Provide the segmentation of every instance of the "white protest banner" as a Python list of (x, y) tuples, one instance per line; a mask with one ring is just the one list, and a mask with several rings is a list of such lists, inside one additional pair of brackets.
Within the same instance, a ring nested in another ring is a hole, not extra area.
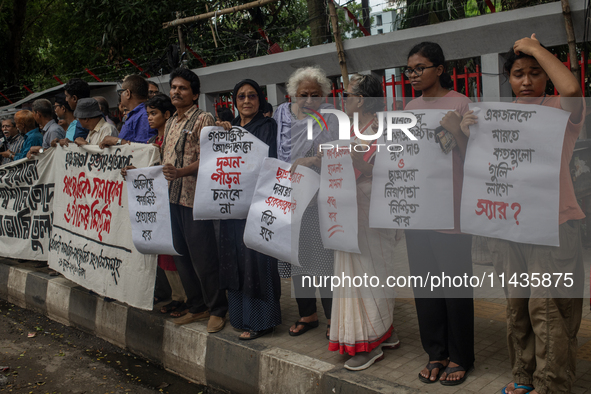
[(49, 149), (44, 153), (37, 156), (31, 160), (23, 159), (0, 167), (0, 255), (4, 257), (46, 261), (48, 257), (48, 248), (54, 215), (53, 205), (55, 189), (54, 175), (51, 167), (53, 159), (54, 149)]
[(235, 126), (230, 130), (226, 130), (221, 127), (213, 126), (203, 128), (200, 139), (200, 160), (194, 200), (193, 213), (194, 220), (205, 219), (243, 219), (247, 217), (263, 157), (268, 157), (268, 146), (243, 128)]
[(54, 153), (55, 188), (53, 229), (49, 245), (49, 266), (74, 282), (101, 295), (119, 300), (141, 309), (152, 309), (156, 266), (156, 256), (140, 254), (133, 245), (127, 202), (127, 190), (120, 172), (127, 164), (141, 168), (150, 166), (159, 160), (158, 148), (148, 144), (136, 144), (100, 149), (95, 145), (77, 146), (71, 143), (68, 147), (58, 147)]
[(478, 117), (478, 123), (470, 127), (470, 134), (464, 168), (464, 176), (461, 211), (461, 227), (463, 232), (531, 244), (559, 246), (558, 228), (559, 224), (559, 174), (564, 134), (569, 116), (568, 112), (545, 106), (503, 103), (478, 103), (469, 105)]
[(299, 238), (302, 217), (305, 210), (318, 188), (319, 182), (319, 176), (309, 168), (299, 166), (294, 174), (290, 173), (291, 164), (272, 158), (264, 158), (247, 219), (244, 235), (244, 243), (248, 247), (259, 252), (299, 266), (298, 258)]
[(139, 252), (145, 254), (155, 254), (178, 255), (174, 248), (171, 228), (168, 183), (165, 178), (162, 171), (163, 166), (154, 166), (127, 171), (128, 206), (134, 245)]
[(391, 141), (379, 141), (387, 145), (377, 152), (374, 166), (370, 210), (370, 228), (422, 229), (454, 229), (453, 182), (453, 169), (452, 152), (445, 154), (435, 140), (435, 130), (448, 110), (413, 110), (415, 111), (404, 111), (413, 113), (417, 119), (417, 125), (410, 130), (417, 140), (410, 140), (401, 130), (394, 130)]
[(323, 153), (320, 185), (318, 199), (319, 218), (321, 237), (325, 248), (353, 253), (360, 253), (358, 245), (358, 225), (356, 180), (348, 143), (342, 147), (343, 141), (337, 140), (324, 145), (331, 145), (331, 149), (323, 149)]

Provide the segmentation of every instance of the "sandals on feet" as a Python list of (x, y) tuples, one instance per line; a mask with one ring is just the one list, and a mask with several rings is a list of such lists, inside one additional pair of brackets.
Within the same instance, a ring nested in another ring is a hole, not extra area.
[(251, 335), (249, 337), (245, 337), (239, 336), (239, 340), (251, 340), (256, 339), (265, 335), (273, 332), (274, 328), (272, 326), (271, 328), (264, 330), (260, 331), (256, 331), (250, 330), (246, 331)]
[[(440, 383), (445, 386), (453, 386), (461, 384), (465, 381), (471, 368), (467, 370), (463, 368), (464, 367), (457, 365), (459, 366), (453, 367), (446, 367), (444, 371), (446, 374), (446, 380), (440, 380)], [(465, 372), (462, 378), (461, 378), (457, 380), (452, 380), (448, 381), (447, 378), (449, 375), (455, 372), (461, 372), (459, 371), (463, 371)]]
[[(534, 390), (534, 387), (527, 385), (522, 385), (514, 384), (514, 388), (513, 391), (520, 389), (525, 390), (526, 390), (526, 393), (524, 394), (527, 394)], [(507, 394), (506, 387), (504, 387), (501, 391), (502, 394)]]
[(178, 309), (170, 313), (170, 316), (176, 318), (184, 316), (189, 312), (189, 309)]
[(439, 370), (435, 380), (429, 380), (431, 379), (425, 377), (419, 372), (418, 376), (420, 381), (427, 384), (431, 384), (437, 382), (442, 374), (444, 369), (446, 368), (446, 366), (439, 362), (429, 362), (426, 366), (426, 368), (429, 372), (430, 374), (433, 369), (438, 368)]
[(173, 301), (161, 307), (160, 312), (164, 314), (172, 312), (179, 310), (186, 309), (186, 305), (184, 302), (178, 301)]
[(296, 328), (300, 325), (304, 327), (297, 332), (294, 332), (290, 330), (289, 333), (290, 336), (299, 336), (305, 333), (311, 329), (316, 328), (320, 325), (318, 321), (309, 322), (297, 321), (295, 323)]

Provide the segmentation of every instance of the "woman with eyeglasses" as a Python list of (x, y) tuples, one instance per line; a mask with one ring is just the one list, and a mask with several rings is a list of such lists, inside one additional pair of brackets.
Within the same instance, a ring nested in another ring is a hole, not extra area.
[[(324, 71), (318, 67), (305, 67), (296, 70), (290, 77), (287, 84), (287, 91), (293, 101), (279, 105), (273, 116), (278, 125), (277, 156), (280, 160), (292, 163), (291, 171), (294, 172), (298, 166), (302, 165), (320, 173), (320, 159), (317, 155), (320, 144), (338, 139), (338, 120), (334, 114), (322, 114), (329, 128), (319, 126), (316, 122), (312, 122), (313, 126), (313, 136), (309, 140), (307, 130), (308, 120), (324, 109), (335, 109), (332, 105), (326, 103), (325, 99), (330, 92), (331, 84)], [(324, 248), (321, 239), (318, 209), (315, 197), (303, 213), (299, 241), (299, 262), (301, 266), (282, 264), (282, 268), (291, 273), (294, 292), (298, 306), (299, 318), (289, 329), (289, 336), (299, 336), (319, 326), (316, 302), (316, 288), (303, 286), (302, 279), (303, 275), (314, 276), (329, 276), (333, 274), (334, 251)], [(332, 300), (332, 292), (329, 287), (318, 287), (328, 326), (325, 335), (329, 338)]]
[[(246, 223), (245, 219), (220, 220), (220, 288), (228, 290), (229, 317), (233, 327), (244, 332), (238, 338), (242, 340), (252, 340), (272, 332), (274, 327), (281, 324), (281, 316), (280, 301), (281, 291), (277, 260), (268, 256), (247, 248), (242, 240)], [(233, 126), (240, 126), (269, 146), (269, 157), (276, 157), (277, 124), (274, 119), (265, 117), (263, 111), (266, 101), (262, 90), (256, 82), (246, 78), (235, 85), (233, 93), (234, 104), (239, 114), (231, 123), (222, 121), (215, 123), (229, 130)]]
[[(346, 369), (357, 371), (368, 368), (383, 357), (383, 348), (395, 349), (401, 345), (393, 326), (395, 298), (392, 291), (363, 285), (359, 287), (341, 287), (334, 290), (329, 350), (352, 356), (344, 365)], [(369, 228), (369, 210), (372, 188), (373, 165), (376, 152), (376, 144), (356, 138), (353, 146), (364, 145), (358, 148), (354, 147), (351, 153), (356, 179), (359, 253), (335, 251), (335, 276), (342, 277), (375, 277), (386, 279), (393, 275), (395, 248), (400, 238), (396, 237), (398, 230)], [(346, 113), (353, 120), (355, 112), (358, 116), (358, 130), (365, 135), (370, 135), (375, 133), (372, 127), (377, 112), (384, 110), (383, 90), (380, 81), (371, 75), (362, 75), (356, 74), (351, 77), (345, 96)], [(350, 133), (354, 135), (352, 124)]]
[[(460, 128), (461, 116), (468, 111), (469, 98), (452, 90), (453, 84), (451, 78), (445, 71), (445, 59), (442, 49), (437, 43), (423, 42), (412, 48), (408, 55), (405, 73), (414, 89), (421, 92), (421, 97), (414, 99), (406, 106), (406, 110), (443, 109), (450, 110), (439, 123), (456, 139), (457, 145), (452, 151), (453, 159), (453, 183), (448, 186), (453, 189), (454, 230), (409, 230), (405, 232), (410, 273), (414, 276), (440, 276), (444, 271), (446, 275), (472, 275), (471, 245), (471, 236), (460, 232), (460, 207), (463, 176), (463, 160), (468, 140)], [(459, 292), (452, 289), (439, 288), (434, 290), (415, 288), (414, 293), (421, 340), (423, 347), (429, 358), (429, 362), (417, 376), (422, 383), (433, 383), (439, 380), (442, 385), (456, 385), (464, 382), (474, 363), (474, 312), (472, 287)]]

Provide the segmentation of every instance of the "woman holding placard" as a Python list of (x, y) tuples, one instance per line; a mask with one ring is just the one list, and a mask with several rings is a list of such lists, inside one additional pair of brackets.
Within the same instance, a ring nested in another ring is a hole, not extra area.
[[(331, 84), (324, 71), (318, 67), (303, 67), (295, 71), (290, 77), (287, 84), (287, 91), (293, 101), (279, 105), (273, 116), (278, 125), (277, 158), (293, 164), (290, 171), (294, 172), (298, 165), (303, 165), (320, 173), (320, 159), (316, 156), (320, 144), (338, 140), (338, 120), (334, 114), (323, 114), (327, 126), (321, 127), (313, 121), (313, 136), (309, 140), (307, 130), (308, 121), (317, 116), (322, 109), (335, 109), (332, 105), (326, 103), (325, 99), (330, 92)], [(316, 289), (303, 286), (302, 275), (325, 276), (333, 275), (334, 251), (324, 248), (321, 239), (318, 209), (314, 198), (303, 214), (299, 243), (299, 262), (301, 266), (288, 265), (292, 278), (292, 283), (300, 317), (290, 328), (289, 336), (299, 336), (310, 330), (319, 326), (316, 303)], [(332, 293), (328, 286), (324, 286), (319, 289), (324, 312), (330, 328)]]
[[(239, 336), (239, 340), (252, 340), (272, 332), (274, 327), (281, 324), (281, 312), (279, 300), (281, 293), (280, 281), (276, 259), (247, 248), (242, 240), (246, 223), (245, 219), (220, 220), (220, 288), (228, 290), (229, 315), (232, 326), (244, 332)], [(217, 124), (229, 129), (233, 126), (240, 126), (269, 146), (269, 157), (276, 157), (276, 147), (277, 125), (274, 119), (265, 117), (262, 111), (266, 102), (265, 97), (259, 85), (253, 80), (245, 79), (236, 84), (233, 93), (234, 103), (239, 114), (232, 122), (218, 122)]]
[[(393, 327), (394, 305), (395, 300), (393, 294), (389, 294), (387, 289), (364, 287), (348, 287), (344, 286), (334, 289), (329, 350), (352, 356), (345, 364), (345, 368), (354, 371), (366, 369), (383, 357), (382, 348), (397, 348), (401, 344)], [(372, 187), (373, 164), (375, 160), (376, 144), (367, 145), (366, 141), (355, 139), (354, 144), (366, 146), (351, 150), (351, 156), (356, 177), (356, 184), (358, 223), (358, 238), (360, 254), (340, 251), (335, 251), (335, 276), (361, 277), (365, 275), (386, 278), (393, 275), (394, 259), (394, 250), (399, 240), (396, 236), (398, 230), (369, 228), (369, 210)], [(381, 84), (374, 76), (354, 74), (351, 78), (345, 96), (346, 111), (348, 116), (354, 120), (354, 113), (358, 114), (358, 128), (363, 135), (375, 134), (372, 128), (377, 112), (384, 109), (383, 92)]]
[[(504, 69), (518, 104), (534, 104), (561, 109), (571, 113), (565, 130), (539, 130), (540, 133), (565, 133), (562, 148), (559, 181), (559, 246), (532, 245), (498, 239), (488, 238), (488, 244), (496, 272), (510, 278), (515, 275), (522, 280), (524, 275), (531, 279), (531, 285), (504, 285), (507, 301), (507, 336), (514, 381), (502, 389), (502, 393), (570, 393), (575, 376), (577, 345), (577, 333), (581, 324), (584, 281), (580, 227), (580, 219), (586, 217), (577, 202), (569, 169), (569, 165), (577, 139), (582, 129), (585, 115), (585, 104), (579, 82), (567, 68), (551, 53), (542, 46), (533, 34), (530, 38), (524, 38), (517, 41), (507, 55)], [(471, 111), (462, 119), (461, 128), (469, 136), (469, 126), (478, 122), (476, 117)], [(535, 286), (534, 275), (553, 277), (551, 287), (543, 284)], [(546, 94), (548, 79), (561, 96), (550, 96)], [(556, 282), (557, 275), (572, 274), (572, 281)]]
[[(423, 42), (412, 48), (408, 55), (405, 73), (414, 89), (422, 92), (421, 97), (413, 100), (406, 106), (406, 110), (444, 109), (449, 111), (439, 123), (451, 134), (456, 145), (451, 152), (453, 158), (453, 186), (454, 214), (454, 229), (438, 231), (428, 230), (406, 230), (406, 241), (411, 275), (424, 277), (440, 275), (472, 275), (471, 244), (471, 236), (460, 232), (460, 207), (463, 176), (463, 159), (468, 141), (460, 128), (461, 115), (468, 111), (469, 98), (457, 92), (450, 90), (453, 86), (450, 76), (445, 71), (445, 59), (442, 49), (437, 43)], [(473, 293), (471, 288), (460, 291), (441, 287), (434, 290), (414, 288), (415, 300), (422, 346), (429, 357), (429, 364), (417, 375), (422, 383), (433, 383), (439, 380), (444, 385), (455, 385), (463, 383), (474, 362), (474, 318)], [(426, 125), (434, 129), (437, 125)]]

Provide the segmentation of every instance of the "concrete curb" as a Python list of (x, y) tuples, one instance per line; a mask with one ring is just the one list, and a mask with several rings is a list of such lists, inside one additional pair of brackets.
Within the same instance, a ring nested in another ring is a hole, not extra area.
[(139, 310), (118, 302), (107, 302), (102, 298), (62, 277), (53, 277), (24, 267), (6, 260), (0, 260), (0, 297), (21, 307), (37, 311), (60, 323), (77, 328), (161, 365), (166, 369), (189, 380), (234, 393), (289, 394), (316, 393), (357, 393), (361, 394), (384, 393), (415, 393), (419, 391), (382, 380), (350, 372), (326, 362), (304, 355), (255, 341), (240, 341), (232, 331), (227, 330), (214, 334), (208, 334), (204, 322), (197, 322), (179, 327), (159, 313)]

